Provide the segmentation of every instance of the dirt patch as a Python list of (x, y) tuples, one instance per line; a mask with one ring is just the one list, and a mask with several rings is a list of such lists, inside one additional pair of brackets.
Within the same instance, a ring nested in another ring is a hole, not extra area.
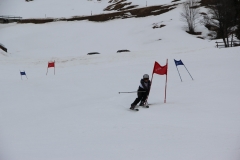
[(180, 0), (173, 0), (171, 3), (182, 1)]
[(200, 12), (199, 14), (203, 16), (206, 16), (208, 14), (204, 12)]
[(164, 5), (159, 6), (155, 6), (147, 7), (139, 9), (134, 9), (130, 11), (131, 14), (136, 16), (137, 17), (145, 17), (153, 15), (159, 15), (167, 12), (175, 8), (176, 8), (177, 4), (172, 4), (174, 5), (162, 6)]
[(32, 23), (39, 24), (43, 23), (54, 22), (54, 19), (48, 19), (50, 18), (46, 19), (23, 19), (17, 23)]
[(162, 25), (154, 24), (153, 28), (152, 26), (153, 29), (165, 27), (167, 25), (161, 24)]
[(203, 39), (205, 39), (203, 37), (199, 36), (196, 38)]
[(1, 49), (6, 52), (7, 52), (7, 48), (1, 44), (0, 45), (0, 49)]
[[(114, 4), (112, 4), (105, 8), (104, 11), (122, 11), (135, 8), (139, 6), (137, 5), (132, 5), (131, 6), (132, 2), (125, 2), (128, 0), (121, 0), (119, 1), (114, 1)], [(110, 1), (109, 3), (111, 3)]]
[(110, 3), (114, 3), (110, 5), (103, 10), (106, 11), (122, 11), (132, 9), (138, 7), (138, 5), (132, 5), (131, 6), (132, 2), (125, 2), (128, 0), (114, 0), (116, 1), (114, 1), (112, 0), (108, 2)]
[(52, 18), (44, 19), (23, 19), (17, 23), (30, 23), (39, 24), (57, 21), (74, 21), (78, 20), (78, 21), (82, 20), (86, 20), (98, 22), (102, 22), (115, 19), (122, 19), (135, 17), (136, 18), (141, 17), (154, 16), (162, 14), (167, 12), (175, 8), (179, 4), (174, 4), (170, 5), (165, 5), (153, 6), (141, 8), (134, 9), (123, 11), (116, 12), (112, 13), (95, 15), (89, 16), (75, 16), (71, 18), (62, 18), (56, 19)]
[(193, 32), (185, 31), (188, 33), (192, 35), (201, 35), (203, 33), (201, 32)]

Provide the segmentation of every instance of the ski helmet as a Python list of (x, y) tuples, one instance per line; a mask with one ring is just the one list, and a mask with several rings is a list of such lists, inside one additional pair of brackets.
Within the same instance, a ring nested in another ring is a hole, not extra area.
[(144, 74), (143, 77), (145, 79), (149, 79), (149, 75), (148, 74)]

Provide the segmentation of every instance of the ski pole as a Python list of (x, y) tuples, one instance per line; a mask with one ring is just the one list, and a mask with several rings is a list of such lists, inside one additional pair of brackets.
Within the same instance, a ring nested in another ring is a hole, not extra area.
[(145, 91), (134, 91), (130, 92), (119, 92), (119, 94), (122, 93), (132, 93), (143, 92), (147, 92)]

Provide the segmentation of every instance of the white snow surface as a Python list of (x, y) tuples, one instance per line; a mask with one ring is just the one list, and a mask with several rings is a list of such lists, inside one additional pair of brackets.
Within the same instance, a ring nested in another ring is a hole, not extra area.
[[(240, 48), (219, 49), (215, 48), (215, 41), (203, 40), (186, 33), (183, 28), (184, 24), (180, 20), (181, 6), (169, 12), (158, 16), (117, 20), (100, 23), (86, 21), (64, 22), (56, 22), (37, 25), (33, 24), (0, 24), (0, 42), (8, 48), (8, 53), (0, 50), (1, 97), (0, 104), (0, 160), (135, 160), (240, 160), (240, 75), (239, 68)], [(168, 64), (167, 103), (164, 103), (165, 76), (154, 74), (151, 92), (148, 100), (150, 108), (139, 108), (139, 112), (130, 111), (129, 107), (136, 97), (136, 94), (119, 94), (120, 91), (136, 91), (143, 74), (151, 75), (155, 60), (164, 66), (168, 58)], [(173, 59), (182, 60), (195, 80), (192, 80), (184, 66), (178, 66), (183, 82), (181, 82)], [(50, 67), (46, 76), (47, 62), (56, 60), (56, 75)], [(152, 29), (153, 23), (165, 24), (165, 27), (158, 29)], [(207, 34), (207, 29), (199, 26), (196, 30)], [(120, 49), (128, 49), (132, 52), (120, 53), (115, 53)], [(24, 76), (22, 81), (19, 71), (25, 71), (28, 79)], [(98, 55), (86, 55), (94, 51), (102, 53)], [(28, 4), (40, 2), (37, 0)]]

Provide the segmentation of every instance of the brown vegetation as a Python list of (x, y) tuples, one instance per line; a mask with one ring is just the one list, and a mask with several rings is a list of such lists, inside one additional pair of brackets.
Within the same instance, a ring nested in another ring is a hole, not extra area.
[(125, 2), (128, 0), (116, 0), (114, 1), (109, 1), (109, 3), (115, 3), (113, 4), (112, 4), (105, 8), (104, 11), (114, 11), (112, 10), (118, 11), (122, 11), (135, 8), (139, 5), (132, 5), (131, 6), (132, 2)]
[(125, 11), (116, 12), (112, 13), (103, 14), (88, 16), (75, 16), (71, 18), (62, 18), (56, 19), (52, 18), (42, 19), (23, 19), (17, 23), (30, 23), (39, 24), (57, 21), (74, 21), (78, 20), (78, 21), (82, 20), (86, 20), (98, 22), (102, 22), (114, 19), (122, 19), (134, 17), (145, 17), (149, 16), (158, 15), (165, 13), (175, 8), (179, 4), (175, 4), (171, 5), (165, 5), (153, 6), (141, 8), (133, 9)]

